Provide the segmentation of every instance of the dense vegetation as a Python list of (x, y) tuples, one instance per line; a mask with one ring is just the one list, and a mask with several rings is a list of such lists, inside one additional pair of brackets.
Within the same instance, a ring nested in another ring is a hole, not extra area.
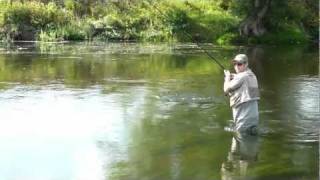
[(7, 1), (0, 1), (0, 39), (8, 41), (17, 40), (59, 41), (70, 40), (109, 40), (157, 41), (177, 41), (182, 42), (191, 40), (184, 32), (191, 34), (199, 41), (221, 44), (239, 43), (244, 44), (254, 44), (265, 43), (269, 44), (290, 43), (304, 43), (318, 40), (318, 2), (314, 0), (305, 1), (293, 0), (280, 1), (264, 0), (204, 0), (200, 1), (194, 0), (185, 1), (179, 0), (160, 0), (156, 1), (138, 0), (116, 0), (112, 1), (104, 0), (22, 0), (18, 1), (11, 0)]

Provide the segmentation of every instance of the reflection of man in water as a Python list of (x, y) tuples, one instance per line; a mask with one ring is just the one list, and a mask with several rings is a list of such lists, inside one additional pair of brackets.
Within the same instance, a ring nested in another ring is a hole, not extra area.
[(239, 54), (232, 60), (236, 74), (232, 74), (227, 70), (225, 70), (224, 92), (229, 95), (230, 99), (230, 105), (232, 108), (233, 117), (234, 125), (232, 130), (240, 133), (247, 132), (250, 134), (256, 134), (259, 120), (258, 106), (259, 94), (257, 79), (255, 75), (248, 67), (248, 57), (244, 54)]
[(257, 161), (258, 147), (258, 136), (254, 136), (246, 134), (238, 134), (238, 136), (232, 138), (232, 141), (231, 150), (228, 154), (227, 161), (222, 164), (221, 171), (221, 179), (224, 180), (228, 180), (249, 179), (250, 174), (249, 176), (247, 173), (248, 167), (256, 161)]

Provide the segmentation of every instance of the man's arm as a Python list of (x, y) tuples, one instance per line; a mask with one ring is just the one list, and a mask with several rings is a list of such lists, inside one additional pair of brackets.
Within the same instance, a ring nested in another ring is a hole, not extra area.
[(233, 75), (233, 78), (231, 78), (231, 73), (230, 76), (226, 76), (225, 78), (224, 87), (224, 92), (227, 93), (228, 93), (235, 90), (241, 86), (243, 82), (244, 79), (243, 76), (237, 74)]

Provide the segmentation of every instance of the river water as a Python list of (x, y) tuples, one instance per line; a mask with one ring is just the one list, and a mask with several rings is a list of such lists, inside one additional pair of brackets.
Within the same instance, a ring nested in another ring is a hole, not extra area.
[(0, 161), (0, 179), (11, 180), (145, 180), (181, 179), (185, 180), (222, 179), (228, 180), (241, 179), (265, 180), (302, 179), (308, 180), (318, 179), (319, 167), (319, 152), (320, 104), (319, 55), (317, 47), (304, 47), (300, 46), (288, 47), (271, 46), (239, 47), (216, 47), (209, 44), (202, 44), (204, 48), (214, 55), (225, 67), (232, 69), (229, 60), (238, 53), (247, 53), (250, 59), (250, 66), (258, 78), (261, 96), (259, 104), (261, 135), (239, 137), (223, 130), (232, 119), (228, 99), (222, 94), (223, 71), (199, 49), (193, 44), (146, 44), (124, 43), (37, 43), (0, 44), (0, 142), (1, 146)]

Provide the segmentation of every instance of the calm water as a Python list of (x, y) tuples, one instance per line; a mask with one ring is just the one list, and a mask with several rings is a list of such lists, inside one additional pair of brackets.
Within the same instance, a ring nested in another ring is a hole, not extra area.
[(161, 180), (167, 179), (200, 180), (208, 179), (215, 180), (251, 179), (255, 180), (276, 179), (318, 179), (319, 166), (318, 139), (320, 124), (319, 81), (319, 56), (317, 48), (303, 47), (214, 47), (210, 45), (204, 45), (223, 65), (230, 68), (229, 59), (240, 52), (249, 54), (251, 68), (258, 77), (261, 92), (260, 111), (262, 135), (255, 137), (235, 137), (222, 129), (231, 119), (231, 112), (228, 106), (228, 99), (222, 93), (223, 71), (192, 44), (101, 44), (97, 43), (57, 44), (42, 44), (22, 43), (0, 46), (0, 142), (1, 146), (0, 161), (0, 178), (7, 180)]

